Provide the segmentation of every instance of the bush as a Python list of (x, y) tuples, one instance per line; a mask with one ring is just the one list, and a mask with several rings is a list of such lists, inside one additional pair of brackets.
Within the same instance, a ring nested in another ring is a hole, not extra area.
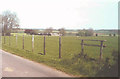
[(116, 63), (112, 65), (110, 63), (110, 58), (106, 58), (104, 61), (103, 59), (100, 63), (99, 59), (92, 58), (88, 56), (86, 55), (88, 54), (81, 55), (83, 54), (75, 54), (72, 59), (63, 59), (61, 62), (61, 64), (68, 65), (72, 67), (72, 70), (74, 70), (81, 74), (82, 75), (92, 76), (101, 77), (108, 77), (117, 76), (118, 72), (118, 53), (117, 51), (113, 51), (112, 54), (114, 63), (115, 61)]
[(118, 75), (118, 52), (116, 51), (114, 51), (112, 52), (113, 60), (115, 63), (112, 65), (109, 64), (109, 58), (106, 58), (106, 60), (103, 67), (102, 66), (101, 70), (98, 71), (96, 75), (96, 76), (107, 77), (105, 76), (110, 77), (117, 77)]

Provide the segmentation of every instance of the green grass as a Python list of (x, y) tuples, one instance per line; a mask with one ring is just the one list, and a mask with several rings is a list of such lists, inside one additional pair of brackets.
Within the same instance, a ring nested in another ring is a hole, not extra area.
[[(7, 43), (3, 44), (3, 49), (10, 52), (28, 59), (41, 63), (43, 63), (50, 66), (62, 71), (63, 71), (69, 74), (80, 76), (95, 76), (95, 75), (97, 72), (99, 70), (94, 68), (102, 67), (102, 65), (96, 64), (96, 62), (91, 61), (87, 61), (82, 58), (77, 57), (78, 55), (81, 51), (81, 44), (80, 46), (81, 40), (78, 39), (94, 39), (103, 40), (107, 40), (107, 41), (103, 43), (107, 45), (107, 47), (103, 49), (103, 60), (107, 59), (105, 58), (110, 58), (110, 63), (111, 65), (114, 64), (113, 58), (112, 54), (113, 50), (117, 50), (118, 52), (118, 37), (111, 37), (107, 36), (101, 37), (78, 37), (74, 36), (73, 38), (72, 36), (66, 37), (68, 36), (62, 37), (62, 57), (61, 59), (57, 58), (59, 57), (59, 37), (53, 36), (46, 36), (46, 53), (45, 57), (44, 55), (37, 54), (39, 53), (43, 53), (43, 36), (35, 36), (35, 45), (34, 52), (32, 52), (32, 37), (29, 35), (25, 35), (25, 48), (23, 51), (22, 46), (22, 37), (20, 34), (18, 37), (17, 47), (16, 44), (16, 38), (15, 36), (11, 36), (11, 42), (10, 40), (11, 45), (9, 47), (9, 38), (7, 35), (5, 38), (6, 38), (5, 42)], [(97, 47), (85, 46), (84, 49), (84, 53), (90, 58), (99, 59), (100, 49), (101, 48)], [(100, 42), (86, 41), (85, 42), (85, 43), (92, 44), (100, 44)], [(3, 42), (1, 43), (4, 43), (4, 38), (3, 36), (2, 40)]]
[(14, 36), (19, 35), (28, 35), (25, 33), (12, 33), (10, 34)]

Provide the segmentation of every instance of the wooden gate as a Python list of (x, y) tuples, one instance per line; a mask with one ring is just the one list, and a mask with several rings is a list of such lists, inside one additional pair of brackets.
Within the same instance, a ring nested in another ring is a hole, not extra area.
[[(97, 40), (85, 39), (80, 39), (81, 41), (81, 53), (83, 56), (84, 52), (84, 46), (93, 46), (100, 47), (100, 61), (102, 58), (102, 51), (105, 46), (106, 48), (106, 45), (103, 45), (103, 42), (107, 41), (105, 40)], [(101, 44), (100, 45), (90, 44), (85, 44), (84, 41), (100, 41)]]

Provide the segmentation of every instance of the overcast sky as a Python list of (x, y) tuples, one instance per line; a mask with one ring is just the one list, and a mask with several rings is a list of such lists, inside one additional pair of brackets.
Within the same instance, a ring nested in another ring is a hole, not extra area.
[(2, 0), (0, 4), (0, 13), (2, 13), (4, 11), (9, 10), (16, 13), (20, 21), (20, 27), (25, 28), (41, 28), (46, 29), (44, 28), (52, 27), (56, 29), (60, 28), (71, 29), (81, 29), (85, 28), (102, 29), (117, 29), (118, 27), (118, 0)]

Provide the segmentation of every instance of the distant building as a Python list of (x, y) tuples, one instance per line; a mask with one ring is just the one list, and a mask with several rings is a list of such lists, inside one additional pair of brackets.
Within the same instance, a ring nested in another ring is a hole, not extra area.
[(60, 34), (58, 33), (51, 33), (51, 36), (60, 36)]
[(105, 34), (103, 33), (94, 33), (93, 36), (96, 36), (96, 34), (99, 36), (101, 36)]

